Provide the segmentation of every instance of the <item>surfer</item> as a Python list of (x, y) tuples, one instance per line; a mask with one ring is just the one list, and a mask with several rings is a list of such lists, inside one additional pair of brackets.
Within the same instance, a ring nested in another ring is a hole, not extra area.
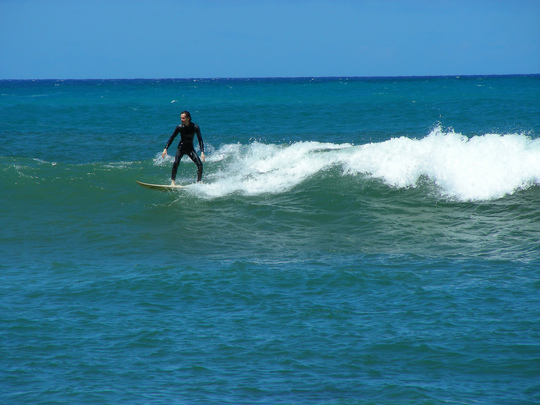
[[(180, 116), (182, 124), (177, 126), (172, 135), (169, 139), (165, 148), (162, 154), (162, 158), (167, 157), (167, 151), (176, 136), (180, 133), (181, 137), (176, 154), (174, 163), (172, 168), (171, 183), (174, 187), (178, 167), (181, 159), (186, 153), (196, 165), (198, 169), (197, 182), (201, 181), (203, 170), (202, 162), (205, 161), (204, 146), (199, 126), (191, 121), (191, 114), (187, 111), (183, 111)], [(201, 153), (202, 163), (200, 157), (195, 153), (193, 142), (196, 133), (198, 140)]]

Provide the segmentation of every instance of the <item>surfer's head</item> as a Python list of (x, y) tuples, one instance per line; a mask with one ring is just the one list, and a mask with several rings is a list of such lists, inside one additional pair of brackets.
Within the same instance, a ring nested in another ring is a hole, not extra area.
[(182, 124), (187, 125), (189, 125), (191, 120), (191, 116), (189, 112), (187, 111), (183, 111), (180, 115)]

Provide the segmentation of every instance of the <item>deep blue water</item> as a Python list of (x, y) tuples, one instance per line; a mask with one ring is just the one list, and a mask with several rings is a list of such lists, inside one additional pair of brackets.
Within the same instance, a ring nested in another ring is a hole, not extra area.
[[(497, 77), (356, 78), (72, 81), (0, 81), (0, 213), (0, 404), (191, 404), (195, 403), (268, 404), (536, 404), (540, 396), (540, 76), (503, 76)], [(189, 110), (202, 131), (206, 152), (203, 182), (195, 185), (196, 166), (185, 156), (176, 179), (188, 187), (171, 194), (139, 188), (135, 180), (168, 184), (173, 157), (159, 157), (183, 110)]]

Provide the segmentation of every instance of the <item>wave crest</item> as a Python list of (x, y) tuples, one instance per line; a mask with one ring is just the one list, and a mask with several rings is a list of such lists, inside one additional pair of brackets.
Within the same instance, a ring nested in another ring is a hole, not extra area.
[(193, 187), (193, 192), (211, 198), (237, 193), (245, 195), (277, 194), (288, 192), (305, 181), (332, 168), (338, 167), (342, 176), (358, 176), (359, 181), (367, 177), (379, 179), (390, 187), (399, 188), (415, 188), (422, 178), (429, 178), (438, 188), (442, 196), (463, 201), (475, 201), (496, 199), (540, 183), (540, 139), (535, 139), (523, 134), (487, 134), (470, 138), (455, 132), (445, 132), (440, 128), (436, 128), (423, 139), (413, 139), (405, 137), (394, 138), (383, 142), (360, 145), (324, 143), (308, 141), (281, 145), (254, 142), (248, 145), (236, 144), (224, 145), (207, 157), (207, 162), (211, 165), (206, 176), (206, 182)]

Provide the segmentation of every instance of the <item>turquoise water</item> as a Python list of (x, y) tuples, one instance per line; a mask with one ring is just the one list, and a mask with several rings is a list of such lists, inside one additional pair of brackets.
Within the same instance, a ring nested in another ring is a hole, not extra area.
[[(262, 404), (532, 404), (540, 402), (540, 137), (540, 76), (506, 76), (490, 77), (56, 81), (0, 81), (0, 169), (1, 173), (0, 290), (0, 403), (12, 404), (71, 403), (183, 404), (201, 403)], [(196, 167), (187, 157), (181, 163), (177, 180), (188, 186), (177, 193), (162, 193), (141, 188), (134, 181), (169, 183), (172, 157), (159, 157), (183, 110), (189, 110), (201, 129), (206, 148), (203, 182), (195, 185)]]

